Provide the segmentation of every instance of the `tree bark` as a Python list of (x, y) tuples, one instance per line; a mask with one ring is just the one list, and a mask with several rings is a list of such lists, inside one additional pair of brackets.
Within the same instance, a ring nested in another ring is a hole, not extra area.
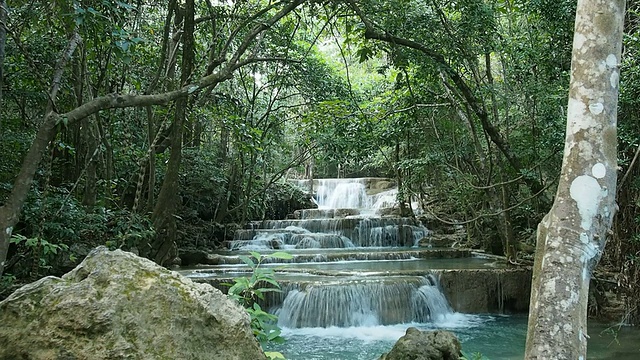
[(149, 140), (148, 163), (149, 172), (147, 202), (146, 204), (148, 213), (154, 210), (155, 204), (155, 175), (156, 167), (155, 169), (156, 155), (154, 149), (155, 142), (157, 134), (153, 111), (152, 107), (147, 107), (148, 133)]
[(98, 178), (97, 173), (97, 162), (99, 150), (98, 143), (98, 132), (96, 124), (88, 121), (82, 128), (84, 140), (86, 145), (85, 164), (86, 172), (82, 203), (90, 209), (96, 204), (97, 198), (97, 182)]
[(29, 149), (14, 183), (12, 190), (7, 199), (4, 205), (0, 206), (0, 276), (3, 274), (13, 228), (18, 222), (21, 210), (25, 202), (33, 180), (35, 173), (49, 143), (54, 137), (56, 133), (57, 117), (53, 110), (55, 106), (53, 102), (56, 98), (59, 88), (64, 69), (81, 40), (80, 36), (74, 32), (56, 65), (56, 67), (49, 92), (49, 100), (45, 114), (45, 118), (36, 135)]
[(7, 36), (6, 29), (7, 17), (8, 9), (7, 5), (6, 0), (1, 0), (0, 3), (0, 109), (2, 108), (3, 100), (4, 74), (4, 62), (5, 56), (6, 34)]
[[(180, 98), (176, 103), (175, 115), (171, 137), (171, 152), (165, 177), (152, 215), (152, 219), (156, 233), (155, 240), (151, 247), (149, 257), (159, 264), (164, 265), (177, 256), (177, 247), (176, 243), (177, 229), (175, 214), (180, 201), (179, 190), (179, 178), (183, 140), (183, 130), (186, 120), (187, 98)], [(181, 74), (181, 84), (185, 86), (189, 81), (190, 75), (193, 70), (194, 58), (194, 19), (195, 15), (194, 0), (186, 0), (185, 6), (182, 37), (183, 41), (183, 47)]]
[(601, 256), (616, 208), (615, 200), (617, 172), (617, 148), (616, 130), (619, 68), (625, 4), (625, 0), (579, 0), (577, 6), (565, 144), (561, 176), (554, 204), (538, 227), (536, 255), (532, 287), (525, 359), (586, 359), (587, 341), (587, 304), (590, 276)]

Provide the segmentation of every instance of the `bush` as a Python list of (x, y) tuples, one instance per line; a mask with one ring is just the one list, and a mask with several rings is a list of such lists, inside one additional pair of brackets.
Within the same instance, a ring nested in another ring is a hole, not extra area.
[(42, 275), (59, 275), (73, 267), (93, 248), (100, 245), (106, 245), (111, 248), (133, 249), (149, 242), (153, 239), (154, 233), (150, 220), (145, 216), (125, 210), (109, 210), (103, 207), (98, 207), (88, 210), (73, 197), (69, 196), (64, 188), (52, 188), (46, 195), (36, 190), (32, 191), (23, 211), (22, 219), (14, 231), (8, 262), (11, 272), (19, 278)]
[(249, 256), (239, 256), (245, 264), (249, 266), (252, 272), (251, 277), (240, 277), (235, 279), (233, 284), (224, 284), (230, 287), (228, 292), (229, 296), (237, 301), (246, 309), (250, 316), (251, 320), (251, 326), (256, 337), (262, 345), (271, 341), (280, 343), (285, 340), (280, 336), (281, 330), (277, 324), (277, 316), (264, 311), (257, 301), (261, 300), (265, 300), (265, 294), (269, 292), (281, 292), (280, 287), (275, 278), (273, 269), (259, 267), (264, 260), (269, 258), (284, 259), (291, 259), (292, 255), (282, 252), (277, 252), (264, 256), (256, 252), (251, 252)]

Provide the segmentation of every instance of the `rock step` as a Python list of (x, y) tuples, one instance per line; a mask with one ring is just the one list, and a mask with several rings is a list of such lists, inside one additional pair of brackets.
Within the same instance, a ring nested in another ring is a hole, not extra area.
[[(372, 276), (356, 278), (337, 273), (331, 275), (326, 272), (318, 271), (318, 273), (283, 276), (277, 273), (278, 280), (283, 292), (273, 294), (273, 298), (267, 300), (270, 306), (275, 306), (284, 299), (289, 291), (308, 287), (331, 286), (346, 286), (350, 284), (375, 283), (383, 285), (399, 282), (420, 282), (425, 276), (434, 275), (439, 278), (439, 284), (451, 307), (454, 311), (466, 313), (523, 313), (528, 312), (532, 271), (530, 267), (518, 267), (516, 268), (488, 269), (435, 269), (419, 271), (403, 271), (385, 275), (379, 274)], [(193, 281), (207, 283), (224, 292), (229, 288), (221, 284), (233, 282), (233, 276), (212, 278), (192, 278)]]
[[(294, 250), (286, 250), (294, 256), (291, 260), (273, 259), (267, 258), (264, 262), (291, 263), (326, 262), (362, 260), (400, 260), (416, 258), (425, 259), (460, 258), (469, 257), (472, 255), (470, 249), (455, 249), (451, 248), (439, 249), (409, 249), (381, 251), (369, 251), (363, 248), (346, 251), (327, 251), (301, 252)], [(214, 265), (245, 264), (237, 255), (249, 253), (245, 252), (234, 252), (234, 255), (220, 254), (202, 254), (196, 261), (189, 264)], [(274, 251), (260, 251), (264, 256)], [(184, 259), (187, 258), (188, 254), (181, 254), (180, 257)]]

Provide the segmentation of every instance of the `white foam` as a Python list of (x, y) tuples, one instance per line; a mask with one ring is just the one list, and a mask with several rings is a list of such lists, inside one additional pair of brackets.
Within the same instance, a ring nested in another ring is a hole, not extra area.
[(410, 323), (391, 325), (360, 326), (354, 327), (337, 327), (333, 326), (324, 328), (320, 327), (292, 328), (282, 328), (282, 335), (286, 338), (293, 335), (297, 336), (327, 338), (356, 339), (361, 341), (370, 342), (385, 340), (392, 341), (396, 341), (406, 333), (407, 328), (414, 327), (424, 330), (446, 329), (449, 330), (474, 328), (481, 326), (488, 321), (494, 320), (491, 317), (458, 313), (449, 313), (451, 314), (441, 315), (436, 318), (433, 323)]

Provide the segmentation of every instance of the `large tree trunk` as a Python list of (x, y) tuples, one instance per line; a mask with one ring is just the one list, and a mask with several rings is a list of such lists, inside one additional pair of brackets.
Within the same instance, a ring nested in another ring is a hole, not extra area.
[(577, 7), (564, 155), (561, 176), (554, 204), (539, 226), (526, 347), (525, 359), (586, 359), (587, 339), (587, 306), (589, 283), (592, 271), (600, 258), (616, 208), (615, 200), (617, 171), (616, 148), (616, 127), (619, 69), (625, 0), (579, 0)]
[[(153, 223), (156, 231), (155, 239), (151, 247), (149, 257), (159, 264), (164, 265), (177, 256), (177, 247), (176, 243), (177, 229), (175, 214), (180, 201), (179, 192), (179, 177), (183, 136), (183, 130), (185, 123), (188, 98), (181, 98), (176, 101), (175, 117), (171, 139), (171, 153), (165, 177), (152, 216)], [(191, 73), (193, 71), (194, 55), (194, 0), (186, 0), (184, 16), (183, 48), (181, 82), (183, 86), (188, 84)]]
[[(14, 185), (5, 203), (0, 208), (0, 275), (3, 274), (13, 228), (17, 224), (37, 169), (50, 141), (54, 139), (58, 119), (53, 111), (55, 105), (50, 100), (47, 106), (44, 119), (24, 159), (20, 170), (15, 180)], [(60, 88), (60, 83), (65, 67), (81, 40), (78, 34), (74, 32), (57, 62), (49, 93), (49, 100), (55, 99)]]
[(56, 124), (55, 120), (52, 116), (48, 116), (40, 127), (38, 132), (24, 160), (11, 192), (6, 202), (0, 208), (0, 276), (3, 273), (13, 228), (18, 222), (21, 211), (29, 191), (38, 166), (49, 143), (56, 133), (55, 128)]

